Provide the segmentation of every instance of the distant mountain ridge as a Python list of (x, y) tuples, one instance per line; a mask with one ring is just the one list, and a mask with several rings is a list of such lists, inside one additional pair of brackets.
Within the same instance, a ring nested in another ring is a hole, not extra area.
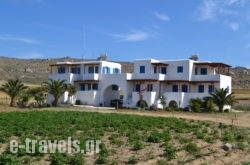
[[(67, 57), (60, 58), (38, 59), (23, 59), (3, 57), (0, 57), (0, 80), (3, 81), (14, 78), (17, 78), (28, 84), (33, 84), (35, 85), (40, 84), (48, 79), (48, 75), (50, 72), (50, 66), (48, 65), (61, 61), (80, 61), (101, 60), (102, 58), (101, 56), (96, 59), (79, 59)], [(230, 74), (232, 77), (232, 83), (233, 89), (250, 89), (250, 70), (245, 67), (242, 67), (238, 66), (240, 67), (235, 67), (230, 69)], [(131, 62), (127, 62), (113, 61), (116, 62), (121, 63), (122, 67), (122, 72), (125, 73), (132, 73), (133, 71), (133, 63)]]

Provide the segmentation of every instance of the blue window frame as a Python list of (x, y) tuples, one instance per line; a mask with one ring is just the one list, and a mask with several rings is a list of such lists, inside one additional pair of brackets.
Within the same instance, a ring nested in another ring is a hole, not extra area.
[(99, 84), (95, 83), (93, 84), (92, 85), (92, 89), (94, 90), (98, 90), (98, 85)]
[(80, 74), (80, 67), (73, 67), (75, 68), (71, 68), (71, 73), (76, 74)]
[(161, 73), (163, 74), (167, 74), (167, 68), (165, 67), (161, 67)]
[(141, 88), (141, 85), (140, 84), (136, 84), (135, 86), (135, 90), (136, 92), (140, 92)]
[(147, 91), (153, 91), (153, 84), (148, 84), (147, 87)]
[(99, 67), (97, 66), (95, 66), (95, 73), (99, 73)]
[(108, 67), (103, 67), (103, 74), (110, 74), (110, 68)]
[(88, 68), (88, 73), (91, 73), (89, 74), (94, 73), (94, 68), (95, 67), (91, 66), (89, 67)]
[(173, 85), (172, 88), (172, 92), (178, 92), (178, 85)]
[(120, 73), (120, 69), (117, 68), (113, 68), (113, 73), (117, 74)]
[(58, 73), (61, 74), (66, 73), (66, 71), (65, 67), (59, 67), (58, 69)]
[(88, 88), (88, 90), (91, 90), (91, 84), (87, 84)]
[(85, 91), (85, 84), (81, 84), (80, 86), (80, 90), (83, 91)]
[(201, 75), (207, 75), (207, 68), (201, 68)]
[(199, 85), (198, 88), (198, 92), (200, 93), (204, 93), (204, 85)]
[(211, 92), (214, 92), (214, 85), (210, 85), (208, 86), (208, 90), (211, 94)]
[(177, 73), (183, 73), (183, 66), (178, 66), (177, 69)]
[(184, 84), (183, 86), (182, 84), (182, 92), (188, 92), (188, 85)]
[(157, 68), (158, 67), (154, 66), (154, 73), (157, 73)]
[(140, 66), (140, 73), (145, 73), (145, 66)]

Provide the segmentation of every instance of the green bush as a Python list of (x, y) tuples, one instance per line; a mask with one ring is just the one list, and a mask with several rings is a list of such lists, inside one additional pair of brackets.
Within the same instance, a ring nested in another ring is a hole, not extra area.
[(135, 164), (139, 162), (139, 158), (138, 158), (134, 156), (133, 156), (129, 158), (128, 163), (129, 164)]
[(184, 148), (188, 153), (197, 154), (200, 150), (200, 148), (196, 145), (198, 144), (194, 143), (190, 142), (192, 143), (188, 143)]
[(165, 158), (167, 158), (169, 160), (175, 159), (176, 157), (176, 150), (172, 144), (167, 143), (166, 145), (165, 143), (165, 147), (164, 154), (163, 154)]

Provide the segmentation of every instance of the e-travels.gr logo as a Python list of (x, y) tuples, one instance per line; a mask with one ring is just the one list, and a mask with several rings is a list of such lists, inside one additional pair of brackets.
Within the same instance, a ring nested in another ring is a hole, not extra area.
[(87, 140), (85, 143), (86, 148), (81, 150), (80, 145), (80, 141), (78, 140), (74, 140), (70, 137), (69, 136), (67, 140), (34, 140), (27, 138), (25, 140), (25, 144), (19, 144), (17, 140), (11, 140), (10, 143), (10, 152), (13, 153), (17, 153), (19, 149), (25, 149), (27, 154), (32, 153), (37, 153), (35, 152), (44, 153), (54, 153), (57, 151), (60, 153), (84, 153), (88, 155), (92, 155), (96, 153), (99, 153), (99, 145), (101, 144), (101, 140)]

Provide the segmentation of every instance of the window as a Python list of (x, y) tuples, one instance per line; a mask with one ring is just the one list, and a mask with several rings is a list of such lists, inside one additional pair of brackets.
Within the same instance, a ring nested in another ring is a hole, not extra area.
[(198, 73), (198, 70), (196, 66), (195, 71), (195, 75), (199, 74)]
[(204, 85), (199, 85), (198, 88), (198, 92), (200, 93), (204, 93)]
[(108, 67), (103, 67), (103, 74), (110, 74), (110, 68)]
[(182, 92), (188, 92), (188, 85), (184, 84), (183, 86), (182, 84)]
[(114, 91), (118, 91), (118, 88), (120, 88), (116, 85), (112, 85), (112, 90)]
[(95, 66), (95, 73), (99, 73), (99, 67), (97, 66)]
[(147, 91), (153, 91), (153, 84), (148, 84), (147, 87)]
[(163, 74), (167, 74), (167, 68), (165, 67), (161, 67), (161, 73)]
[(157, 73), (157, 68), (158, 67), (154, 66), (154, 73)]
[(178, 92), (178, 85), (173, 85), (172, 88), (173, 93), (174, 92)]
[(91, 65), (89, 68), (88, 66), (88, 73), (94, 73), (94, 69)]
[(214, 85), (209, 85), (208, 88), (209, 93), (210, 92), (214, 92)]
[(93, 84), (92, 85), (92, 89), (94, 90), (98, 90), (98, 85), (99, 84), (95, 83)]
[(71, 68), (71, 73), (76, 74), (80, 74), (80, 67), (74, 67), (76, 68)]
[(80, 89), (81, 91), (85, 91), (85, 84), (81, 84)]
[(91, 84), (87, 84), (88, 88), (88, 90), (91, 90)]
[(136, 92), (140, 92), (140, 87), (141, 89), (140, 84), (136, 84), (135, 86), (135, 90)]
[(177, 73), (183, 73), (183, 66), (178, 66), (177, 69)]
[(140, 73), (145, 73), (145, 66), (140, 66)]
[(65, 67), (59, 67), (58, 69), (58, 73), (61, 74), (66, 72), (66, 71)]
[(207, 75), (207, 68), (201, 68), (201, 75)]
[(120, 71), (118, 68), (114, 68), (113, 71), (113, 73), (117, 74), (121, 72)]

